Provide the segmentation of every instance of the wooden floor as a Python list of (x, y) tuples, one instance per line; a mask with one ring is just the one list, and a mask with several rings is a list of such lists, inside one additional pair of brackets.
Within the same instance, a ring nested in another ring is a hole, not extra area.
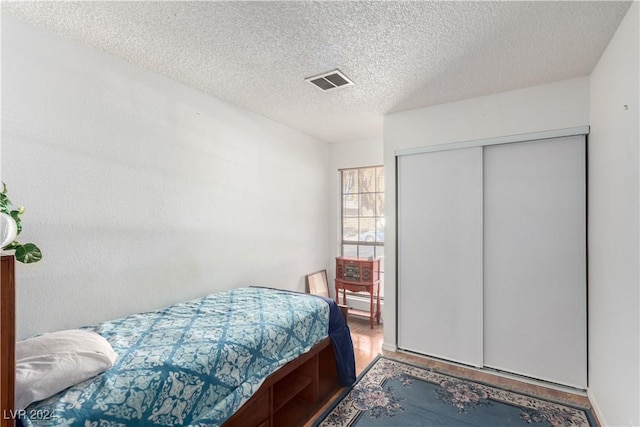
[[(531, 395), (563, 403), (573, 404), (584, 407), (591, 407), (588, 398), (583, 393), (564, 390), (521, 381), (502, 375), (461, 366), (426, 357), (400, 352), (391, 352), (382, 350), (383, 336), (383, 328), (382, 324), (370, 328), (368, 319), (350, 316), (349, 325), (354, 346), (356, 362), (356, 374), (360, 375), (373, 359), (380, 354), (415, 365), (435, 368), (441, 372), (472, 380), (479, 381), (506, 389)], [(328, 408), (329, 404), (316, 413), (314, 419), (319, 416)], [(308, 422), (305, 427), (313, 426), (313, 422)]]
[(360, 375), (365, 368), (369, 365), (372, 360), (376, 358), (381, 352), (383, 340), (383, 324), (374, 324), (374, 329), (370, 328), (369, 319), (361, 317), (349, 316), (349, 327), (351, 334), (354, 347), (356, 363), (356, 375)]

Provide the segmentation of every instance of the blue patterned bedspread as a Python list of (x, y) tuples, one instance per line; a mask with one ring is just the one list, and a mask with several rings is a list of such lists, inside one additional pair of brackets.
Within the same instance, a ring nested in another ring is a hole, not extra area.
[(264, 288), (240, 288), (173, 305), (160, 310), (134, 315), (86, 328), (97, 332), (109, 341), (118, 355), (117, 363), (104, 374), (70, 388), (44, 401), (31, 405), (26, 412), (42, 417), (22, 420), (24, 426), (68, 425), (92, 427), (131, 426), (219, 425), (232, 415), (260, 386), (265, 378), (287, 362), (306, 352), (328, 335), (329, 305), (321, 299), (312, 296)]

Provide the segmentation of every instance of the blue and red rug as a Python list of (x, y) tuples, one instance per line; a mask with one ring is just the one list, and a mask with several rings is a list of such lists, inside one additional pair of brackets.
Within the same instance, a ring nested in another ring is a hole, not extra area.
[(548, 426), (560, 427), (579, 426), (597, 426), (593, 416), (588, 409), (562, 404), (443, 374), (431, 369), (418, 367), (383, 357), (377, 357), (359, 378), (355, 385), (338, 400), (314, 425), (318, 427), (375, 426), (383, 427), (406, 426)]

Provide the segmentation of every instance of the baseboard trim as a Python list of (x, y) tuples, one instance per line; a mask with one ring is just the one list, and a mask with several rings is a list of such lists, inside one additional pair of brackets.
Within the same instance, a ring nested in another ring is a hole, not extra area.
[(607, 426), (609, 425), (606, 421), (604, 416), (598, 404), (596, 399), (589, 388), (587, 388), (587, 396), (591, 405), (593, 415), (595, 416), (599, 426)]
[(398, 347), (396, 345), (384, 343), (382, 345), (382, 350), (394, 352), (398, 351)]

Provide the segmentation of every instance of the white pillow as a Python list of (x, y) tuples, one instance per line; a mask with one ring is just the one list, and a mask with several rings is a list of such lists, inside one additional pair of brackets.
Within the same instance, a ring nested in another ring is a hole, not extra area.
[(22, 341), (16, 342), (16, 410), (22, 410), (34, 402), (45, 399), (65, 389), (99, 374), (110, 368), (115, 363), (117, 356), (108, 341), (94, 332), (82, 330), (67, 330), (45, 334)]

